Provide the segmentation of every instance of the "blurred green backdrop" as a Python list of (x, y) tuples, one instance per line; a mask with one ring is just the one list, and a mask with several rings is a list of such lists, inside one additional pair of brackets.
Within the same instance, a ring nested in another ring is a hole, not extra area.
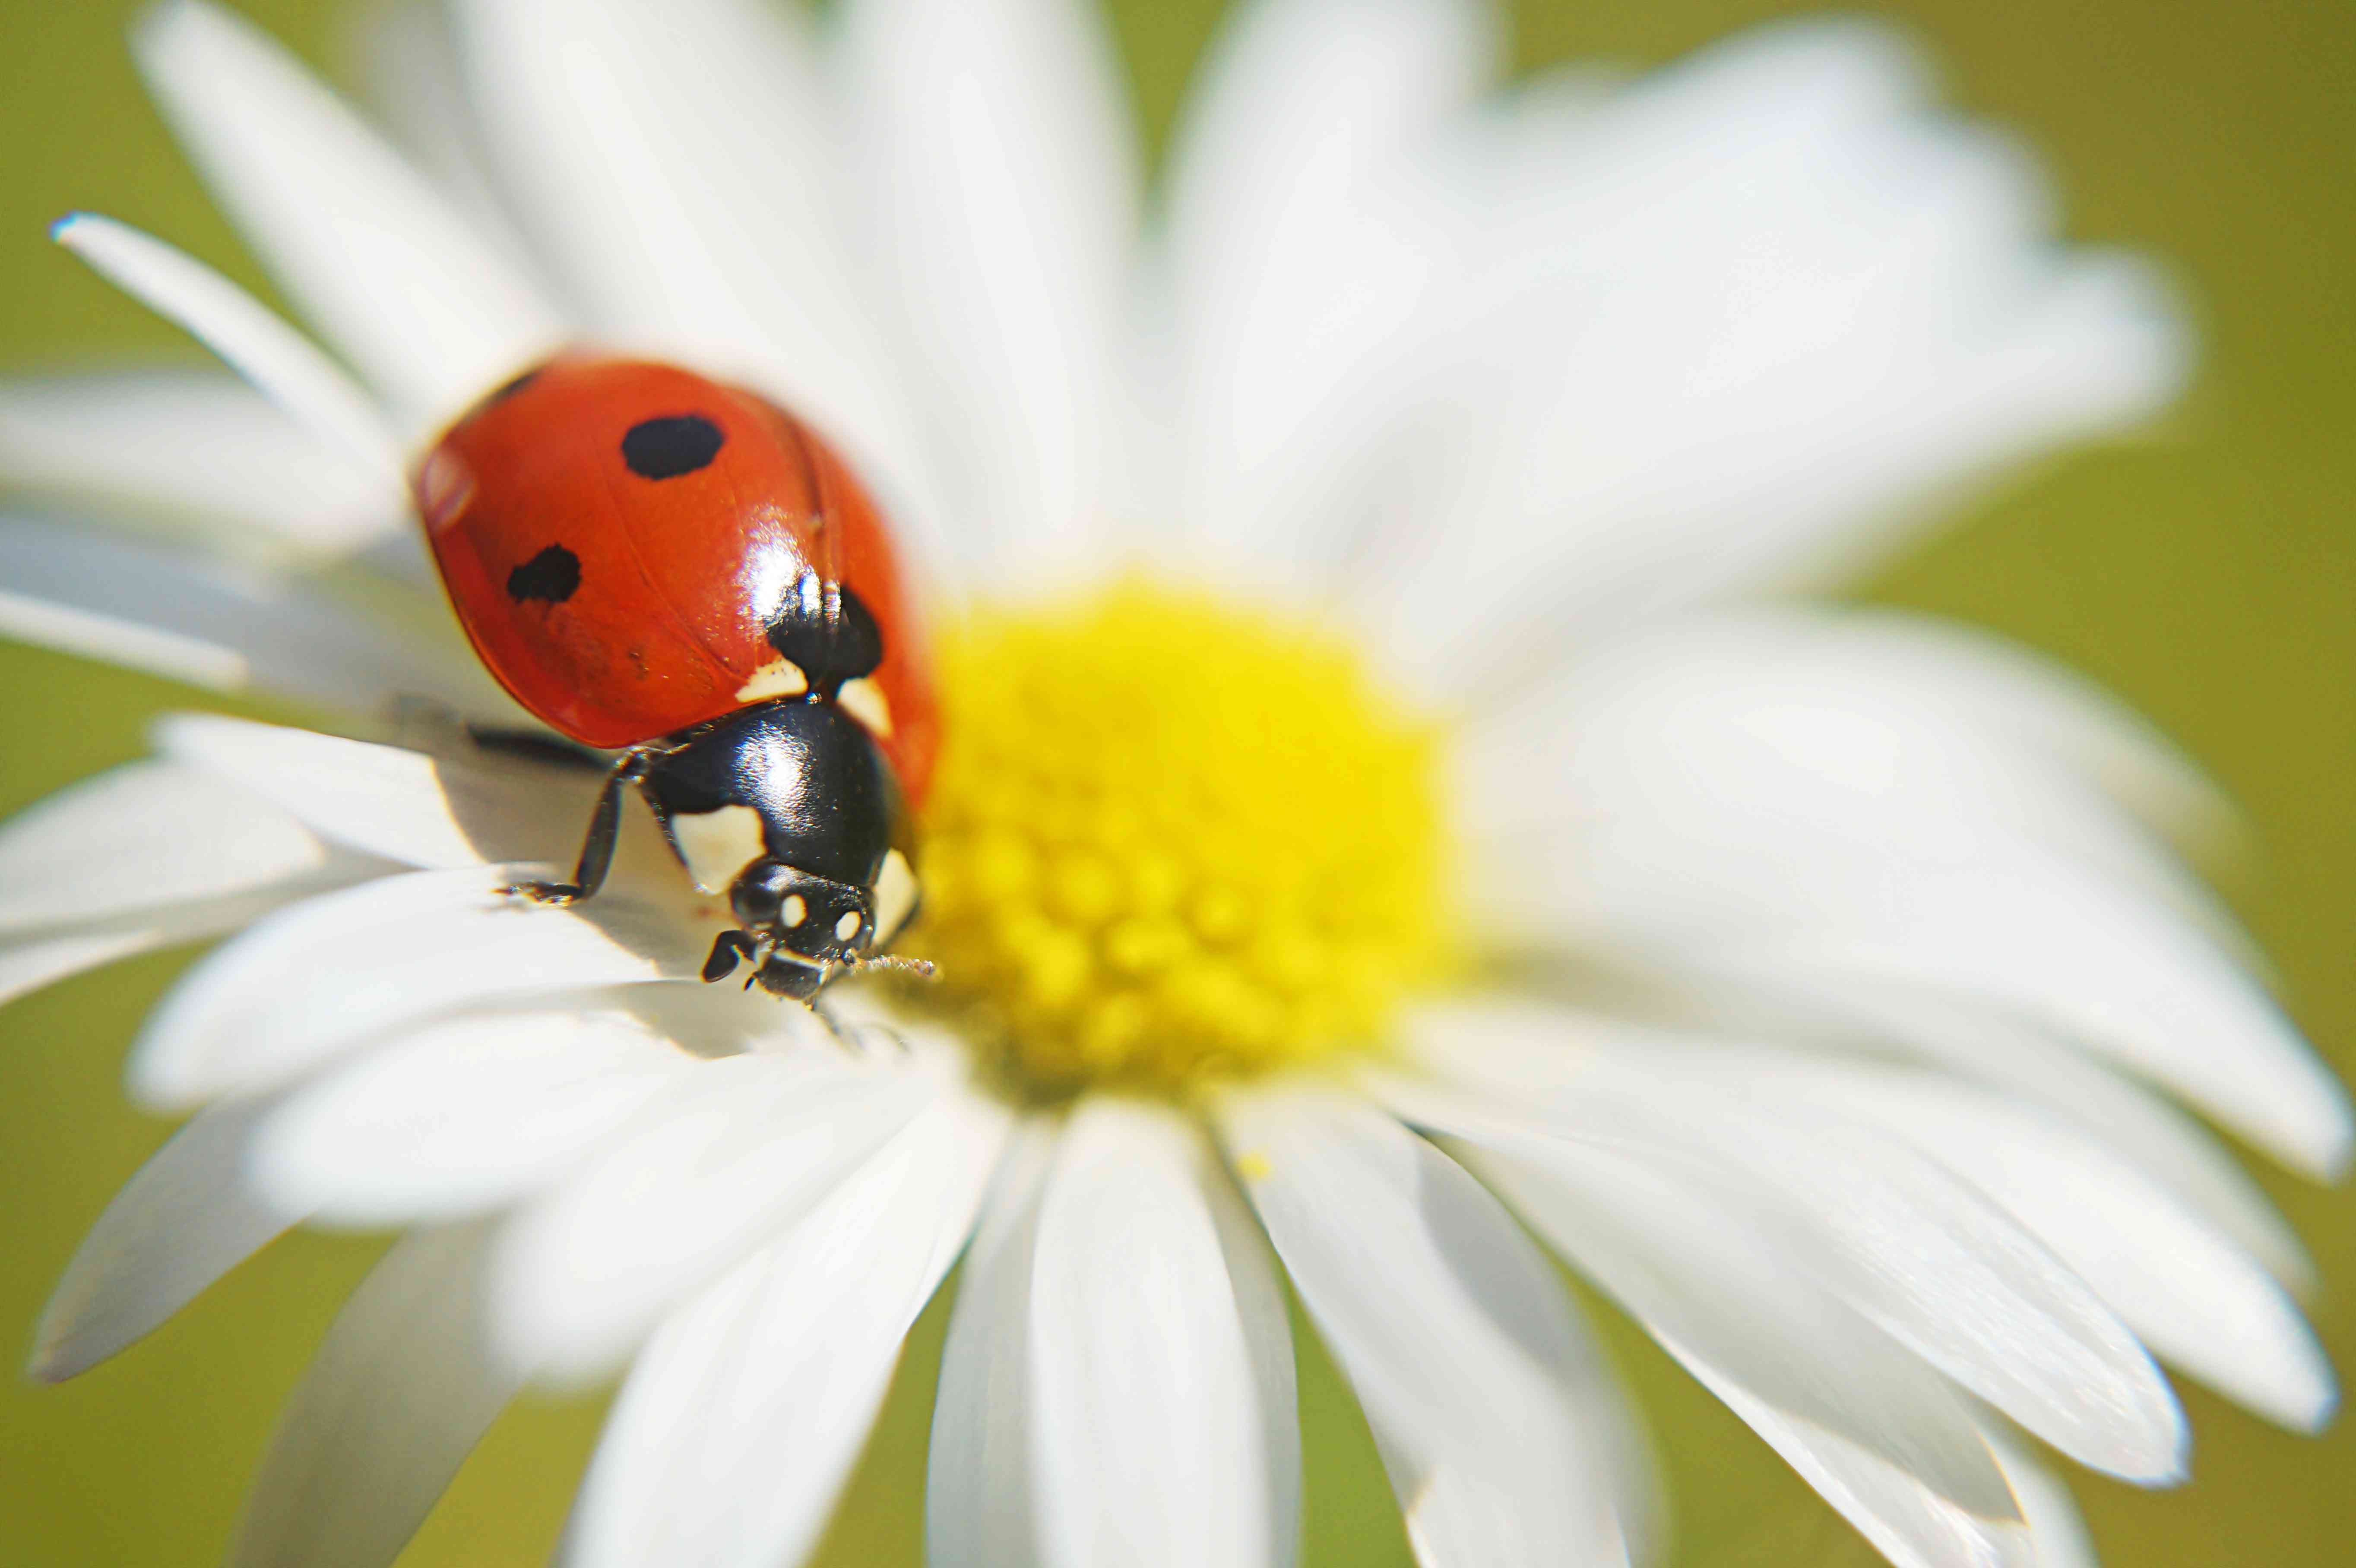
[[(2192, 397), (2145, 443), (2076, 456), (2025, 478), (1861, 592), (1979, 623), (2062, 656), (2139, 705), (2210, 766), (2251, 814), (2261, 855), (2227, 890), (2273, 957), (2293, 1012), (2345, 1072), (2356, 1065), (2356, 14), (2336, 0), (1907, 0), (1883, 7), (1928, 38), (1957, 104), (2025, 132), (2055, 171), (2074, 236), (2148, 248), (2178, 267), (2204, 329), (2206, 362)], [(215, 1562), (279, 1404), (375, 1244), (300, 1235), (268, 1250), (145, 1343), (70, 1385), (45, 1390), (0, 1374), (0, 1560), (16, 1566)], [(45, 243), (47, 221), (85, 204), (142, 224), (260, 283), (140, 97), (122, 46), (128, 0), (0, 1), (0, 370), (76, 366), (98, 357), (193, 360), (192, 348)], [(187, 958), (182, 953), (81, 976), (0, 1013), (0, 1187), (10, 1220), (0, 1260), (0, 1348), (15, 1355), (81, 1232), (166, 1129), (122, 1104), (116, 1072), (135, 1024)], [(2076, 1487), (2109, 1562), (2164, 1566), (2344, 1563), (2356, 1535), (2356, 1421), (2317, 1441), (2293, 1439), (2187, 1389), (2198, 1436), (2192, 1488), (2154, 1495), (2081, 1476)], [(1675, 1563), (1713, 1568), (1878, 1561), (1747, 1433), (1616, 1321), (1612, 1339), (1651, 1417), (1671, 1494)], [(498, 1424), (402, 1563), (503, 1568), (543, 1562), (595, 1431), (596, 1406), (527, 1403)], [(147, 720), (193, 694), (74, 660), (0, 644), (0, 810), (139, 752)], [(1379, 1468), (1346, 1393), (1303, 1337), (1310, 1562), (1324, 1565), (1407, 1561)], [(1529, 0), (1512, 8), (1519, 67), (1587, 56), (1647, 65), (1794, 6), (1771, 0)], [(834, 1564), (916, 1561), (925, 1428), (943, 1317), (937, 1304), (922, 1327), (828, 1549)], [(1157, 146), (1217, 14), (1217, 0), (1130, 0), (1116, 20)], [(2316, 1318), (2341, 1369), (2356, 1369), (2356, 1192), (2316, 1189), (2263, 1172), (2318, 1254), (2327, 1285)], [(334, 72), (343, 34), (327, 0), (250, 0), (244, 9)]]

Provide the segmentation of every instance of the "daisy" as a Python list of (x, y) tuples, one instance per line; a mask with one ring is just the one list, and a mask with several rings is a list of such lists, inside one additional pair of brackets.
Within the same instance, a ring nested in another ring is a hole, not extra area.
[[(390, 20), (380, 57), (396, 144), (230, 15), (174, 0), (140, 30), (140, 63), (190, 155), (333, 358), (195, 261), (104, 218), (70, 219), (59, 239), (243, 374), (49, 380), (0, 391), (0, 456), (12, 478), (144, 529), (5, 523), (0, 628), (208, 686), (314, 702), (317, 731), (189, 714), (161, 724), (155, 754), (37, 805), (0, 835), (0, 992), (224, 931), (145, 1028), (129, 1071), (142, 1104), (193, 1116), (98, 1221), (42, 1323), (33, 1370), (61, 1379), (123, 1348), (279, 1232), (301, 1223), (404, 1230), (332, 1329), (263, 1466), (231, 1561), (389, 1563), (489, 1421), (523, 1387), (625, 1377), (562, 1549), (573, 1564), (793, 1563), (817, 1539), (918, 1311), (962, 1259), (930, 1445), (928, 1550), (939, 1563), (1284, 1563), (1298, 1552), (1300, 1477), (1285, 1280), (1356, 1392), (1425, 1563), (1622, 1563), (1653, 1539), (1641, 1441), (1541, 1240), (1633, 1317), (1897, 1564), (2090, 1563), (2068, 1496), (2030, 1444), (2145, 1485), (2181, 1478), (2187, 1433), (2156, 1357), (2294, 1429), (2329, 1417), (2332, 1378), (2296, 1307), (2300, 1247), (2180, 1099), (2304, 1172), (2336, 1173), (2351, 1136), (2345, 1099), (2253, 977), (2245, 943), (2176, 854), (2222, 810), (2200, 777), (2136, 721), (2053, 668), (1961, 630), (1794, 599), (1893, 545), (1934, 501), (1999, 466), (2145, 416), (2182, 378), (2182, 330), (2142, 267), (2051, 241), (2036, 177), (2000, 137), (1932, 113), (1906, 48), (1855, 24), (1761, 32), (1640, 81), (1563, 73), (1498, 91), (1483, 17), (1444, 0), (1259, 0), (1216, 45), (1150, 225), (1104, 37), (1058, 0), (848, 0), (821, 38), (750, 0), (471, 0)], [(402, 477), (422, 445), (488, 388), (576, 343), (677, 360), (787, 402), (850, 453), (935, 588), (948, 742), (920, 843), (936, 986), (844, 984), (832, 1018), (696, 978), (719, 922), (639, 814), (597, 899), (541, 908), (503, 891), (571, 859), (594, 776), (477, 744), (461, 720), (524, 721), (466, 653), (422, 557)]]

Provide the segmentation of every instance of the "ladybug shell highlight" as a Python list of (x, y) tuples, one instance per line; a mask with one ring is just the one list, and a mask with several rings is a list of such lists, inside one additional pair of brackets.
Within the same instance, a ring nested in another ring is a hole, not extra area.
[(557, 731), (593, 748), (616, 749), (654, 741), (763, 701), (815, 692), (836, 701), (873, 733), (911, 806), (921, 801), (937, 743), (937, 699), (908, 592), (875, 506), (839, 456), (807, 425), (755, 394), (667, 365), (571, 356), (519, 377), (458, 420), (418, 465), (414, 493), (429, 542), (460, 621), (484, 664), (518, 701)]

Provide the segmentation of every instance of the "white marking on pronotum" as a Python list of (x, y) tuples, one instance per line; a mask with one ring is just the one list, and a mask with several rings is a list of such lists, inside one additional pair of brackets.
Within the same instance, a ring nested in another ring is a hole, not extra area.
[(875, 912), (875, 946), (880, 947), (891, 943), (916, 908), (919, 886), (907, 859), (897, 848), (888, 851), (876, 880), (874, 900)]
[(839, 691), (837, 700), (844, 709), (878, 736), (888, 737), (894, 732), (889, 703), (881, 688), (870, 678), (862, 677), (845, 683)]
[(761, 666), (735, 693), (737, 701), (748, 703), (771, 699), (801, 696), (809, 689), (806, 674), (798, 665), (781, 656)]
[(766, 850), (760, 815), (748, 805), (731, 804), (704, 814), (673, 813), (669, 820), (672, 839), (695, 884), (706, 894), (724, 894), (745, 867)]
[(807, 917), (808, 908), (806, 901), (799, 893), (787, 895), (780, 907), (779, 923), (785, 928), (791, 929), (799, 927)]
[(835, 935), (838, 941), (848, 942), (855, 936), (859, 930), (862, 916), (855, 911), (846, 912), (836, 922)]

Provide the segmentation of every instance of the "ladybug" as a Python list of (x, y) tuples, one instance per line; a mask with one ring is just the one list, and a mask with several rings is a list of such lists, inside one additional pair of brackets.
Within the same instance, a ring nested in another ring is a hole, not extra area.
[(807, 1000), (847, 968), (873, 961), (913, 916), (919, 899), (907, 825), (926, 787), (937, 743), (937, 700), (911, 595), (875, 506), (842, 459), (805, 423), (755, 393), (666, 365), (573, 353), (517, 376), (462, 416), (423, 456), (412, 483), (418, 513), (457, 618), (487, 669), (521, 705), (573, 742), (621, 754), (605, 774), (572, 880), (519, 889), (541, 902), (567, 903), (594, 895), (611, 865), (625, 787), (637, 788), (697, 887), (728, 899), (739, 925), (715, 939), (702, 977), (718, 981), (745, 964), (767, 992)]

